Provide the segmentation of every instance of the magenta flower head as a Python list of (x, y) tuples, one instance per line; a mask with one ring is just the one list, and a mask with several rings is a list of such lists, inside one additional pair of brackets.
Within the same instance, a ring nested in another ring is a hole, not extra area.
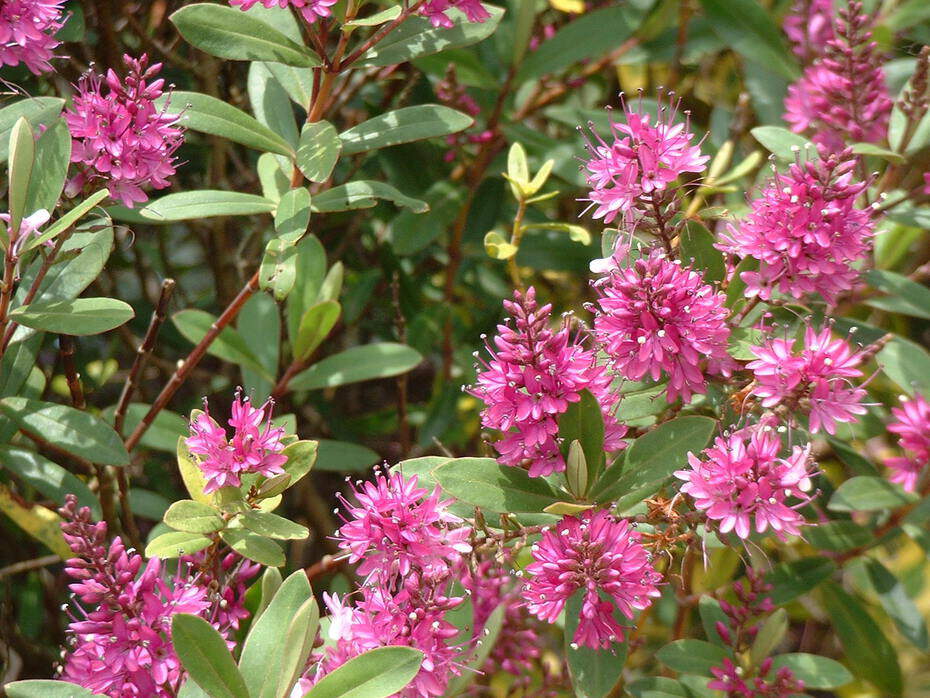
[(592, 284), (598, 296), (594, 326), (596, 340), (610, 358), (614, 369), (625, 378), (637, 381), (647, 375), (657, 381), (664, 372), (669, 376), (668, 395), (671, 400), (680, 395), (687, 403), (693, 394), (706, 392), (706, 373), (728, 375), (733, 363), (726, 351), (730, 330), (726, 321), (728, 312), (724, 305), (725, 296), (704, 282), (701, 273), (667, 258), (661, 250), (655, 249), (626, 268), (614, 267)]
[(782, 406), (792, 415), (798, 411), (809, 413), (809, 428), (812, 434), (824, 430), (831, 434), (835, 433), (837, 423), (852, 423), (867, 410), (862, 404), (866, 391), (851, 384), (850, 380), (861, 376), (862, 372), (858, 367), (862, 360), (860, 352), (855, 352), (845, 340), (832, 338), (830, 326), (818, 331), (808, 325), (800, 351), (796, 351), (794, 339), (772, 338), (763, 345), (750, 348), (757, 359), (747, 364), (747, 368), (754, 372), (755, 382), (751, 393), (760, 398), (762, 406), (768, 408)]
[(463, 525), (463, 521), (448, 510), (453, 500), (441, 500), (438, 485), (432, 492), (419, 486), (416, 474), (408, 479), (399, 470), (392, 473), (378, 472), (373, 480), (353, 487), (355, 505), (340, 495), (339, 499), (346, 509), (345, 522), (336, 533), (339, 547), (347, 551), (351, 562), (360, 562), (358, 572), (374, 581), (388, 582), (399, 578), (406, 578), (415, 572), (426, 579), (447, 576), (451, 567), (461, 559), (462, 554), (470, 552), (469, 528)]
[(893, 421), (888, 427), (888, 431), (900, 437), (900, 447), (907, 452), (904, 456), (886, 458), (884, 464), (892, 470), (889, 479), (902, 485), (906, 491), (911, 492), (915, 490), (920, 477), (930, 463), (930, 403), (918, 392), (913, 398), (901, 397), (901, 406), (892, 409)]
[(550, 327), (551, 305), (538, 306), (532, 286), (525, 294), (516, 291), (513, 301), (504, 301), (504, 307), (512, 316), (498, 327), (498, 334), (493, 341), (494, 347), (487, 345), (490, 358), (479, 371), (477, 381), (469, 392), (483, 401), (487, 407), (481, 412), (482, 426), (502, 432), (505, 436), (494, 444), (503, 464), (515, 466), (528, 465), (530, 476), (544, 476), (565, 470), (565, 461), (559, 449), (557, 417), (566, 411), (570, 403), (579, 401), (582, 390), (588, 389), (599, 402), (605, 422), (605, 451), (622, 449), (625, 428), (617, 422), (612, 410), (619, 396), (611, 390), (611, 377), (604, 366), (598, 365), (595, 351), (583, 348), (581, 335), (573, 335), (567, 323), (554, 332)]
[(290, 7), (300, 12), (306, 22), (313, 23), (319, 18), (325, 18), (331, 16), (332, 12), (331, 7), (336, 4), (339, 0), (229, 0), (230, 6), (238, 6), (241, 10), (246, 11), (259, 2), (266, 8), (272, 8), (276, 7), (285, 8)]
[(491, 17), (479, 0), (426, 0), (418, 13), (427, 18), (434, 27), (441, 27), (450, 28), (455, 25), (452, 19), (446, 11), (456, 8), (465, 14), (466, 20), (471, 23), (482, 23)]
[(631, 528), (628, 521), (614, 518), (605, 509), (594, 512), (588, 510), (578, 517), (566, 516), (552, 529), (546, 530), (532, 549), (533, 560), (524, 571), (529, 576), (522, 592), (530, 613), (549, 623), (554, 623), (573, 594), (579, 591), (584, 595), (578, 626), (573, 638), (574, 645), (600, 649), (623, 640), (624, 630), (614, 617), (615, 607), (627, 618), (632, 619), (636, 610), (646, 609), (659, 594), (657, 586), (662, 576), (652, 567), (649, 554), (639, 541), (639, 534)]
[(692, 144), (693, 135), (690, 130), (690, 120), (676, 123), (678, 104), (660, 107), (658, 117), (654, 118), (641, 107), (634, 112), (625, 100), (623, 104), (624, 122), (611, 122), (611, 132), (606, 140), (595, 131), (590, 123), (593, 138), (587, 141), (588, 158), (586, 163), (590, 208), (594, 208), (593, 219), (601, 219), (608, 225), (619, 215), (628, 220), (661, 197), (671, 183), (684, 173), (699, 173), (704, 171), (708, 157), (701, 154), (700, 144)]
[(204, 492), (208, 494), (227, 486), (240, 487), (242, 474), (254, 473), (269, 477), (285, 472), (282, 466), (287, 462), (282, 441), (285, 433), (284, 427), (273, 427), (271, 423), (272, 401), (268, 400), (259, 408), (253, 407), (248, 397), (243, 398), (237, 392), (228, 424), (233, 428), (233, 436), (229, 438), (226, 430), (212, 419), (205, 401), (205, 410), (197, 415), (190, 424), (191, 436), (185, 440), (191, 454), (199, 457), (197, 462), (206, 479)]
[(783, 28), (792, 46), (792, 50), (802, 61), (809, 62), (823, 53), (827, 47), (827, 42), (834, 38), (833, 24), (834, 20), (833, 0), (795, 0), (784, 20)]
[(52, 52), (61, 44), (54, 36), (63, 25), (62, 12), (63, 0), (4, 0), (0, 5), (0, 65), (15, 66), (22, 63), (34, 74), (38, 75), (52, 70), (49, 60), (54, 57)]
[(751, 205), (750, 213), (735, 227), (731, 227), (718, 246), (721, 250), (739, 256), (748, 256), (759, 260), (759, 271), (743, 272), (741, 277), (747, 284), (747, 295), (769, 300), (776, 291), (798, 298), (818, 293), (830, 304), (835, 303), (840, 294), (853, 288), (859, 277), (857, 266), (868, 256), (874, 224), (871, 212), (856, 207), (856, 200), (868, 184), (852, 180), (857, 161), (849, 151), (828, 155), (822, 150), (822, 158), (792, 164), (787, 172), (775, 174)]
[(82, 165), (82, 171), (68, 183), (68, 193), (74, 195), (93, 179), (104, 179), (111, 196), (128, 206), (148, 200), (143, 188), (163, 189), (170, 185), (167, 179), (175, 173), (175, 152), (183, 141), (183, 131), (178, 124), (179, 116), (167, 113), (167, 103), (159, 108), (155, 101), (164, 94), (164, 80), (155, 78), (162, 68), (160, 63), (149, 66), (147, 55), (137, 59), (123, 56), (129, 72), (122, 80), (110, 69), (105, 77), (89, 71), (80, 79), (72, 106), (64, 115), (73, 140), (71, 160)]
[[(771, 528), (779, 539), (784, 540), (787, 535), (798, 535), (804, 520), (795, 508), (811, 499), (806, 493), (810, 488), (811, 466), (810, 447), (795, 447), (787, 458), (779, 458), (782, 442), (769, 421), (716, 439), (713, 445), (703, 452), (703, 459), (692, 453), (688, 457), (690, 468), (676, 472), (675, 476), (685, 482), (680, 491), (691, 496), (697, 509), (704, 511), (709, 519), (718, 522), (721, 533), (733, 531), (742, 539), (748, 538), (753, 527), (760, 534)], [(800, 501), (792, 507), (785, 503), (789, 497)]]

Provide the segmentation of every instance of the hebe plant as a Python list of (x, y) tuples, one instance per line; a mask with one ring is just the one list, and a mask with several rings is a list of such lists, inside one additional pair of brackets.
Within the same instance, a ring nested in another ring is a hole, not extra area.
[(359, 697), (479, 695), (677, 696), (927, 695), (926, 575), (930, 548), (930, 353), (923, 347), (930, 312), (929, 13), (924, 2), (702, 0), (508, 1), (233, 0), (215, 3), (0, 0), (0, 58), (11, 93), (0, 111), (0, 148), (9, 176), (0, 242), (0, 509), (4, 514), (0, 653), (7, 696)]

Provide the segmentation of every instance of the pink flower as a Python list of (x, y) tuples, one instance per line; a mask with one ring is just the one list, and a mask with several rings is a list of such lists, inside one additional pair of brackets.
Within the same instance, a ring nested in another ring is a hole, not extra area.
[(837, 36), (827, 41), (822, 58), (807, 68), (801, 78), (789, 88), (785, 103), (785, 119), (796, 133), (812, 132), (814, 141), (834, 151), (841, 150), (846, 142), (864, 142), (879, 143), (885, 140), (893, 102), (888, 91), (881, 59), (868, 29), (871, 20), (862, 11), (861, 2), (851, 2), (849, 7), (838, 11), (842, 20), (836, 31)]
[(559, 449), (557, 417), (567, 410), (569, 404), (580, 400), (581, 391), (589, 390), (599, 402), (605, 422), (605, 451), (621, 449), (625, 429), (611, 413), (619, 396), (611, 391), (611, 377), (604, 366), (597, 365), (595, 351), (584, 349), (580, 335), (573, 336), (566, 322), (557, 332), (549, 328), (551, 305), (538, 307), (533, 287), (524, 294), (516, 292), (513, 301), (504, 301), (504, 307), (513, 316), (498, 327), (498, 334), (494, 339), (494, 348), (487, 346), (490, 358), (479, 372), (476, 385), (470, 389), (471, 394), (481, 399), (487, 407), (481, 412), (482, 426), (504, 432), (504, 437), (494, 444), (504, 465), (519, 466), (528, 463), (530, 476), (543, 476), (565, 470), (565, 461)]
[(335, 535), (341, 549), (348, 551), (350, 562), (360, 562), (358, 571), (372, 580), (387, 583), (398, 578), (409, 578), (414, 574), (428, 578), (446, 576), (462, 555), (470, 551), (469, 530), (458, 517), (448, 511), (452, 500), (441, 500), (438, 486), (431, 492), (418, 486), (417, 476), (406, 479), (400, 471), (387, 474), (377, 473), (373, 482), (366, 482), (360, 487), (352, 487), (357, 504), (353, 504), (340, 495), (339, 499), (345, 507), (347, 516)]
[(532, 549), (533, 560), (525, 570), (529, 576), (523, 590), (523, 595), (530, 613), (549, 623), (554, 623), (573, 594), (580, 590), (584, 595), (578, 626), (573, 637), (573, 644), (598, 649), (607, 648), (611, 643), (623, 641), (624, 630), (614, 617), (615, 607), (627, 618), (632, 620), (635, 611), (647, 608), (660, 594), (656, 586), (662, 577), (650, 564), (650, 556), (639, 542), (639, 534), (631, 529), (628, 521), (615, 519), (605, 510), (583, 512), (579, 517), (565, 516), (554, 529), (546, 530)]
[(772, 676), (773, 662), (772, 658), (765, 658), (755, 671), (755, 676), (746, 677), (741, 668), (737, 667), (729, 657), (723, 659), (722, 666), (713, 666), (710, 670), (715, 678), (706, 685), (709, 689), (724, 691), (729, 698), (788, 698), (800, 694), (804, 687), (804, 682), (796, 678), (789, 667), (780, 667)]
[(123, 56), (129, 71), (123, 81), (110, 69), (105, 77), (94, 73), (86, 73), (79, 82), (71, 109), (64, 114), (73, 139), (71, 160), (86, 167), (68, 183), (68, 192), (72, 195), (80, 191), (87, 182), (95, 178), (105, 178), (111, 196), (129, 206), (148, 199), (142, 189), (145, 185), (160, 190), (170, 185), (167, 178), (175, 173), (174, 154), (183, 141), (183, 130), (178, 126), (179, 116), (166, 113), (167, 105), (158, 108), (154, 101), (163, 95), (164, 79), (153, 80), (161, 68), (161, 64), (148, 65), (148, 58), (144, 55), (139, 59)]
[(783, 26), (785, 33), (792, 45), (793, 52), (800, 58), (808, 62), (824, 52), (827, 42), (834, 38), (833, 21), (834, 14), (833, 5), (833, 0), (795, 0), (789, 12), (785, 17)]
[(886, 458), (884, 464), (893, 471), (888, 479), (902, 485), (907, 492), (915, 491), (918, 480), (930, 462), (930, 406), (922, 394), (918, 393), (912, 398), (901, 397), (901, 406), (891, 410), (894, 420), (888, 427), (888, 431), (898, 435), (900, 439), (900, 447), (908, 452), (903, 456)]
[(594, 207), (593, 219), (602, 219), (607, 225), (620, 215), (627, 219), (660, 197), (669, 185), (685, 172), (699, 173), (704, 171), (708, 156), (701, 155), (700, 144), (691, 145), (690, 122), (676, 123), (677, 105), (670, 109), (662, 107), (656, 120), (644, 110), (633, 112), (625, 101), (623, 105), (625, 123), (611, 122), (611, 142), (607, 142), (592, 129), (593, 140), (588, 140), (586, 146), (590, 156), (586, 163), (590, 208)]
[(433, 26), (450, 28), (454, 26), (454, 20), (446, 13), (454, 7), (464, 13), (467, 21), (471, 23), (482, 23), (491, 17), (479, 0), (427, 0), (418, 12), (428, 19)]
[(62, 12), (62, 4), (65, 0), (4, 0), (0, 5), (0, 65), (15, 66), (23, 62), (31, 72), (37, 75), (52, 70), (49, 60), (54, 57), (52, 52), (61, 44), (54, 36), (63, 25)]
[(339, 0), (229, 0), (230, 5), (240, 7), (241, 10), (246, 11), (259, 2), (266, 8), (285, 8), (289, 6), (300, 12), (306, 22), (313, 23), (319, 18), (326, 18), (332, 15), (331, 7), (336, 4)]
[(769, 300), (775, 290), (798, 298), (819, 292), (829, 304), (834, 304), (840, 294), (851, 289), (859, 278), (859, 272), (855, 265), (866, 259), (874, 226), (871, 212), (856, 208), (855, 201), (868, 184), (852, 181), (857, 160), (848, 152), (792, 165), (786, 173), (776, 173), (751, 205), (751, 212), (735, 227), (731, 227), (717, 247), (733, 255), (754, 257), (760, 262), (758, 271), (743, 272), (741, 277), (747, 284), (746, 294)]
[(861, 403), (866, 394), (865, 390), (851, 384), (850, 379), (862, 376), (862, 371), (857, 367), (861, 362), (861, 353), (853, 351), (848, 343), (841, 339), (831, 339), (831, 327), (825, 327), (819, 332), (808, 326), (805, 332), (803, 346), (796, 354), (793, 339), (770, 339), (765, 345), (750, 347), (757, 359), (747, 364), (747, 368), (754, 372), (755, 384), (751, 393), (760, 398), (762, 406), (768, 408), (782, 405), (792, 414), (799, 410), (809, 413), (809, 427), (812, 434), (824, 429), (831, 434), (835, 434), (836, 424), (852, 422), (867, 411)]
[(284, 428), (271, 426), (271, 414), (272, 404), (270, 400), (258, 408), (252, 407), (249, 397), (243, 398), (238, 393), (232, 405), (232, 413), (228, 423), (233, 429), (233, 437), (229, 439), (226, 431), (211, 418), (207, 406), (190, 424), (191, 436), (185, 440), (191, 453), (202, 457), (197, 462), (206, 479), (204, 492), (208, 494), (227, 486), (236, 487), (241, 486), (241, 476), (246, 473), (255, 473), (268, 477), (284, 472), (283, 467), (288, 458), (281, 453), (285, 447), (281, 440), (285, 433)]
[(728, 375), (732, 362), (726, 351), (730, 330), (726, 322), (728, 312), (724, 305), (725, 296), (704, 282), (700, 272), (669, 259), (659, 250), (654, 250), (625, 268), (614, 267), (592, 284), (598, 296), (594, 330), (596, 339), (613, 362), (613, 367), (626, 378), (637, 381), (647, 375), (657, 381), (664, 371), (669, 377), (668, 395), (671, 400), (680, 395), (687, 403), (693, 393), (704, 393), (706, 389), (705, 373)]
[(923, 193), (930, 196), (930, 172), (928, 172), (923, 175), (924, 182)]
[(713, 445), (703, 452), (704, 460), (693, 454), (688, 455), (690, 469), (675, 472), (675, 476), (685, 481), (680, 491), (691, 496), (697, 509), (705, 511), (708, 518), (718, 522), (721, 534), (735, 531), (740, 538), (749, 538), (753, 521), (756, 533), (763, 533), (770, 527), (781, 541), (788, 535), (798, 535), (804, 520), (794, 507), (786, 504), (788, 497), (798, 498), (802, 504), (810, 499), (805, 493), (810, 488), (811, 464), (809, 447), (795, 447), (787, 458), (777, 457), (782, 447), (780, 439), (769, 424), (761, 424), (716, 439)]

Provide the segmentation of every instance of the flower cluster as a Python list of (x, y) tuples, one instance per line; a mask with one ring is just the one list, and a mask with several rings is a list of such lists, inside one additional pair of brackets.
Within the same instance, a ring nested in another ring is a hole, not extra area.
[(862, 12), (862, 2), (852, 2), (838, 13), (841, 20), (835, 28), (836, 37), (827, 40), (822, 57), (807, 68), (801, 78), (789, 87), (785, 103), (785, 118), (794, 132), (811, 133), (814, 141), (834, 151), (841, 150), (846, 141), (880, 143), (885, 139), (893, 103), (888, 91), (881, 59), (868, 29), (870, 18)]
[(819, 331), (808, 325), (805, 331), (803, 345), (799, 352), (794, 350), (795, 340), (787, 338), (771, 338), (764, 345), (750, 347), (757, 359), (747, 364), (747, 368), (754, 372), (755, 383), (751, 393), (761, 399), (762, 406), (768, 408), (782, 406), (792, 415), (798, 410), (809, 413), (809, 428), (812, 434), (824, 430), (831, 434), (835, 433), (837, 423), (853, 422), (866, 411), (862, 403), (866, 393), (863, 388), (851, 385), (850, 379), (860, 377), (863, 373), (858, 367), (862, 360), (861, 352), (854, 351), (844, 339), (832, 338), (831, 327), (825, 327)]
[(930, 463), (930, 403), (918, 392), (913, 398), (902, 398), (900, 407), (891, 409), (895, 420), (888, 426), (888, 431), (900, 436), (900, 447), (906, 451), (906, 455), (886, 458), (884, 463), (891, 471), (890, 480), (899, 483), (909, 492), (914, 491), (920, 477)]
[(578, 516), (566, 516), (552, 529), (546, 530), (532, 549), (533, 560), (525, 570), (528, 577), (522, 593), (530, 612), (548, 623), (554, 623), (574, 593), (580, 591), (583, 595), (577, 628), (572, 638), (574, 645), (602, 649), (624, 639), (624, 629), (613, 614), (617, 609), (628, 619), (633, 620), (635, 610), (646, 609), (659, 594), (657, 586), (662, 577), (651, 565), (649, 554), (639, 541), (639, 534), (632, 530), (628, 521), (614, 518), (607, 510), (589, 511)]
[(805, 519), (796, 511), (797, 505), (791, 507), (785, 502), (790, 498), (797, 498), (801, 505), (811, 499), (806, 493), (810, 488), (811, 466), (810, 447), (795, 447), (787, 458), (780, 458), (781, 440), (770, 424), (765, 422), (716, 439), (713, 445), (704, 451), (702, 458), (692, 453), (688, 456), (690, 468), (676, 472), (675, 476), (684, 481), (681, 491), (691, 496), (697, 509), (704, 511), (709, 519), (718, 522), (721, 533), (735, 532), (741, 539), (749, 538), (752, 527), (760, 534), (771, 528), (781, 540), (788, 535), (798, 535)]
[(611, 378), (605, 367), (597, 365), (595, 351), (583, 348), (580, 335), (573, 335), (567, 324), (555, 331), (549, 328), (551, 305), (538, 306), (534, 289), (530, 287), (525, 294), (516, 291), (514, 301), (504, 301), (504, 307), (513, 317), (499, 326), (493, 349), (489, 344), (490, 360), (484, 364), (470, 392), (484, 402), (487, 407), (481, 412), (482, 426), (503, 432), (505, 436), (494, 444), (504, 464), (518, 466), (528, 463), (530, 476), (543, 476), (565, 470), (565, 461), (559, 449), (557, 416), (567, 411), (569, 403), (578, 401), (582, 390), (589, 390), (600, 403), (605, 423), (605, 451), (614, 451), (622, 447), (621, 439), (625, 430), (611, 413), (618, 396), (611, 392)]
[(644, 207), (657, 205), (670, 184), (684, 173), (699, 173), (704, 171), (708, 157), (701, 154), (700, 144), (693, 144), (689, 121), (677, 122), (677, 105), (672, 108), (661, 107), (656, 119), (641, 107), (639, 111), (634, 111), (624, 102), (624, 122), (611, 122), (610, 142), (601, 137), (590, 125), (594, 139), (587, 142), (589, 157), (585, 164), (590, 191), (587, 198), (594, 210), (593, 217), (608, 224), (621, 215), (626, 222), (643, 213)]
[(178, 573), (169, 583), (163, 578), (161, 560), (152, 557), (143, 569), (143, 558), (132, 550), (127, 550), (118, 536), (107, 547), (105, 523), (92, 523), (89, 508), (78, 508), (74, 495), (67, 495), (67, 502), (60, 512), (66, 521), (61, 525), (64, 536), (76, 557), (67, 561), (66, 572), (75, 582), (70, 585), (79, 603), (68, 630), (70, 647), (64, 659), (62, 678), (99, 694), (130, 697), (175, 696), (182, 677), (182, 669), (170, 641), (171, 618), (177, 613), (205, 615), (211, 606), (206, 589)]
[(105, 179), (111, 196), (128, 206), (148, 200), (142, 189), (146, 185), (158, 190), (169, 186), (168, 178), (175, 173), (175, 152), (183, 142), (183, 131), (178, 124), (179, 116), (167, 113), (167, 104), (159, 108), (155, 101), (164, 95), (164, 80), (156, 77), (162, 68), (160, 63), (149, 66), (147, 55), (137, 59), (123, 56), (129, 73), (122, 79), (111, 69), (103, 76), (89, 71), (80, 79), (72, 106), (64, 115), (73, 140), (71, 161), (83, 165), (83, 170), (69, 182), (68, 191), (73, 194), (81, 190), (87, 182), (97, 177)]
[(192, 454), (199, 456), (198, 464), (206, 479), (204, 493), (211, 493), (228, 486), (237, 487), (241, 486), (241, 475), (248, 473), (255, 473), (268, 477), (285, 472), (282, 467), (288, 459), (282, 452), (284, 448), (282, 441), (285, 433), (284, 427), (273, 427), (271, 423), (272, 404), (270, 400), (258, 408), (253, 407), (248, 397), (244, 398), (237, 394), (231, 409), (231, 416), (227, 423), (233, 428), (233, 437), (229, 439), (226, 429), (213, 420), (205, 403), (205, 411), (196, 415), (190, 424), (191, 436), (186, 439), (186, 444)]
[(724, 305), (725, 296), (705, 283), (700, 272), (667, 258), (661, 250), (655, 249), (626, 268), (614, 267), (592, 284), (598, 294), (594, 332), (598, 343), (610, 358), (614, 369), (627, 379), (638, 380), (647, 375), (657, 381), (664, 372), (669, 377), (668, 394), (670, 399), (680, 396), (687, 402), (694, 393), (704, 393), (706, 389), (705, 373), (728, 375), (732, 362), (726, 351), (730, 330), (726, 321), (728, 312)]
[(491, 17), (479, 0), (427, 0), (419, 10), (420, 14), (428, 19), (433, 26), (448, 28), (454, 26), (454, 20), (446, 13), (453, 8), (460, 10), (465, 15), (467, 22), (482, 23)]
[(874, 226), (871, 212), (856, 207), (855, 201), (868, 184), (854, 181), (853, 174), (857, 161), (848, 151), (794, 164), (784, 173), (776, 173), (752, 204), (750, 213), (726, 234), (718, 245), (721, 250), (740, 256), (749, 256), (759, 260), (759, 271), (742, 272), (741, 278), (747, 283), (747, 295), (769, 300), (776, 290), (796, 298), (818, 293), (830, 303), (835, 303), (839, 295), (853, 287), (860, 274), (855, 265), (866, 259)]
[(38, 75), (52, 70), (50, 63), (54, 50), (61, 44), (54, 36), (63, 25), (62, 12), (63, 0), (4, 0), (0, 5), (0, 65), (16, 66), (22, 62), (33, 73)]
[(834, 19), (833, 0), (795, 0), (789, 12), (784, 19), (783, 29), (791, 44), (793, 52), (801, 59), (807, 62), (822, 54), (827, 42), (834, 38), (833, 23)]
[(432, 492), (419, 486), (417, 475), (407, 478), (399, 470), (392, 473), (377, 473), (373, 481), (352, 488), (356, 504), (339, 495), (345, 510), (344, 523), (335, 534), (340, 548), (347, 550), (350, 562), (359, 563), (358, 572), (375, 582), (390, 582), (399, 577), (410, 580), (414, 572), (427, 578), (440, 578), (448, 575), (450, 570), (471, 547), (468, 541), (469, 531), (460, 518), (452, 514), (448, 509), (453, 502), (441, 499), (438, 485)]
[(266, 8), (285, 8), (290, 7), (298, 11), (308, 23), (314, 23), (317, 19), (331, 16), (333, 7), (339, 0), (229, 0), (230, 5), (239, 7), (245, 12), (259, 2)]

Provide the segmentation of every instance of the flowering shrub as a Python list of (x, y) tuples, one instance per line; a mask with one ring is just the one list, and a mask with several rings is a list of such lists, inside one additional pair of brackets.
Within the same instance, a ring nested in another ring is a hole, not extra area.
[(927, 581), (930, 510), (930, 289), (930, 14), (921, 2), (706, 0), (403, 0), (161, 0), (149, 3), (0, 0), (0, 59), (6, 91), (0, 109), (0, 160), (7, 165), (0, 228), (0, 591), (0, 677), (11, 698), (58, 696), (269, 698), (511, 696), (654, 697), (921, 696), (930, 690)]

